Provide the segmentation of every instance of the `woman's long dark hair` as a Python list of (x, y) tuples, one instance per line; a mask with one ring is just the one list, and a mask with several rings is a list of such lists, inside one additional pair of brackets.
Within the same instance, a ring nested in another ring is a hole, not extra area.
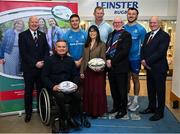
[(85, 45), (86, 48), (90, 46), (89, 45), (91, 41), (90, 34), (89, 36), (90, 32), (91, 31), (93, 30), (97, 32), (97, 36), (96, 39), (97, 45), (102, 42), (100, 37), (99, 28), (98, 30), (97, 26), (93, 25), (89, 27), (88, 32), (88, 37), (86, 42)]

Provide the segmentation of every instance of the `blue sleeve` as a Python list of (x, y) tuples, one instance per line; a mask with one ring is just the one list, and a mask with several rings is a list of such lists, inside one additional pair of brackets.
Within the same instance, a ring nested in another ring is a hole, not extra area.
[(1, 43), (0, 50), (0, 59), (3, 59), (4, 58), (5, 48), (6, 44), (7, 46), (8, 39), (8, 35), (10, 35), (10, 30), (6, 30), (8, 31), (5, 31), (4, 36)]
[(58, 36), (57, 34), (58, 38), (57, 36), (58, 40), (60, 39), (64, 39), (63, 38), (64, 33), (63, 33), (62, 29), (59, 28), (58, 31)]
[(113, 30), (111, 26), (110, 25), (108, 33), (111, 33)]
[(4, 57), (4, 52), (1, 42), (0, 43), (0, 59), (3, 59)]
[(88, 33), (88, 32), (84, 31), (85, 38), (87, 41)]
[(67, 38), (68, 30), (65, 34), (64, 32), (62, 39), (66, 41), (67, 43)]
[(144, 27), (142, 27), (140, 32), (141, 32), (140, 36), (141, 35), (140, 39), (141, 37), (141, 44), (143, 44), (146, 33), (147, 33)]

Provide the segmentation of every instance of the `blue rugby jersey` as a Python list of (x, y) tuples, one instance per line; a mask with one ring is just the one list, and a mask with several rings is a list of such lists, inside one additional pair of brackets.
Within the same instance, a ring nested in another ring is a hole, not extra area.
[(130, 60), (139, 60), (140, 58), (141, 44), (143, 43), (146, 32), (145, 28), (141, 25), (138, 23), (137, 23), (133, 25), (128, 25), (127, 23), (124, 27), (125, 30), (131, 34), (132, 38), (132, 45), (130, 50), (129, 59)]

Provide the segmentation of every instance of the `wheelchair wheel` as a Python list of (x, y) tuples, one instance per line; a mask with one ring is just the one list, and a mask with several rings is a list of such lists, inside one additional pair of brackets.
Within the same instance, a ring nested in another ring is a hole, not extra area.
[(50, 98), (48, 93), (46, 89), (44, 88), (43, 88), (40, 93), (39, 98), (39, 111), (41, 120), (44, 124), (49, 125), (50, 123), (51, 109)]
[(91, 127), (91, 123), (87, 120), (85, 120), (83, 124), (84, 127), (89, 128)]
[(88, 119), (85, 113), (83, 113), (82, 118), (81, 116), (82, 120), (81, 123), (83, 127), (90, 128), (91, 126), (91, 124)]

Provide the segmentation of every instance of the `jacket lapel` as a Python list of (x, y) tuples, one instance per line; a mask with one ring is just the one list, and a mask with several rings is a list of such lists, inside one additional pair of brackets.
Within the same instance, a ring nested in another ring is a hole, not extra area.
[(28, 42), (34, 43), (34, 40), (30, 30), (27, 31), (27, 36)]
[(152, 40), (158, 38), (160, 33), (161, 33), (162, 30), (160, 28), (159, 30), (155, 35)]

